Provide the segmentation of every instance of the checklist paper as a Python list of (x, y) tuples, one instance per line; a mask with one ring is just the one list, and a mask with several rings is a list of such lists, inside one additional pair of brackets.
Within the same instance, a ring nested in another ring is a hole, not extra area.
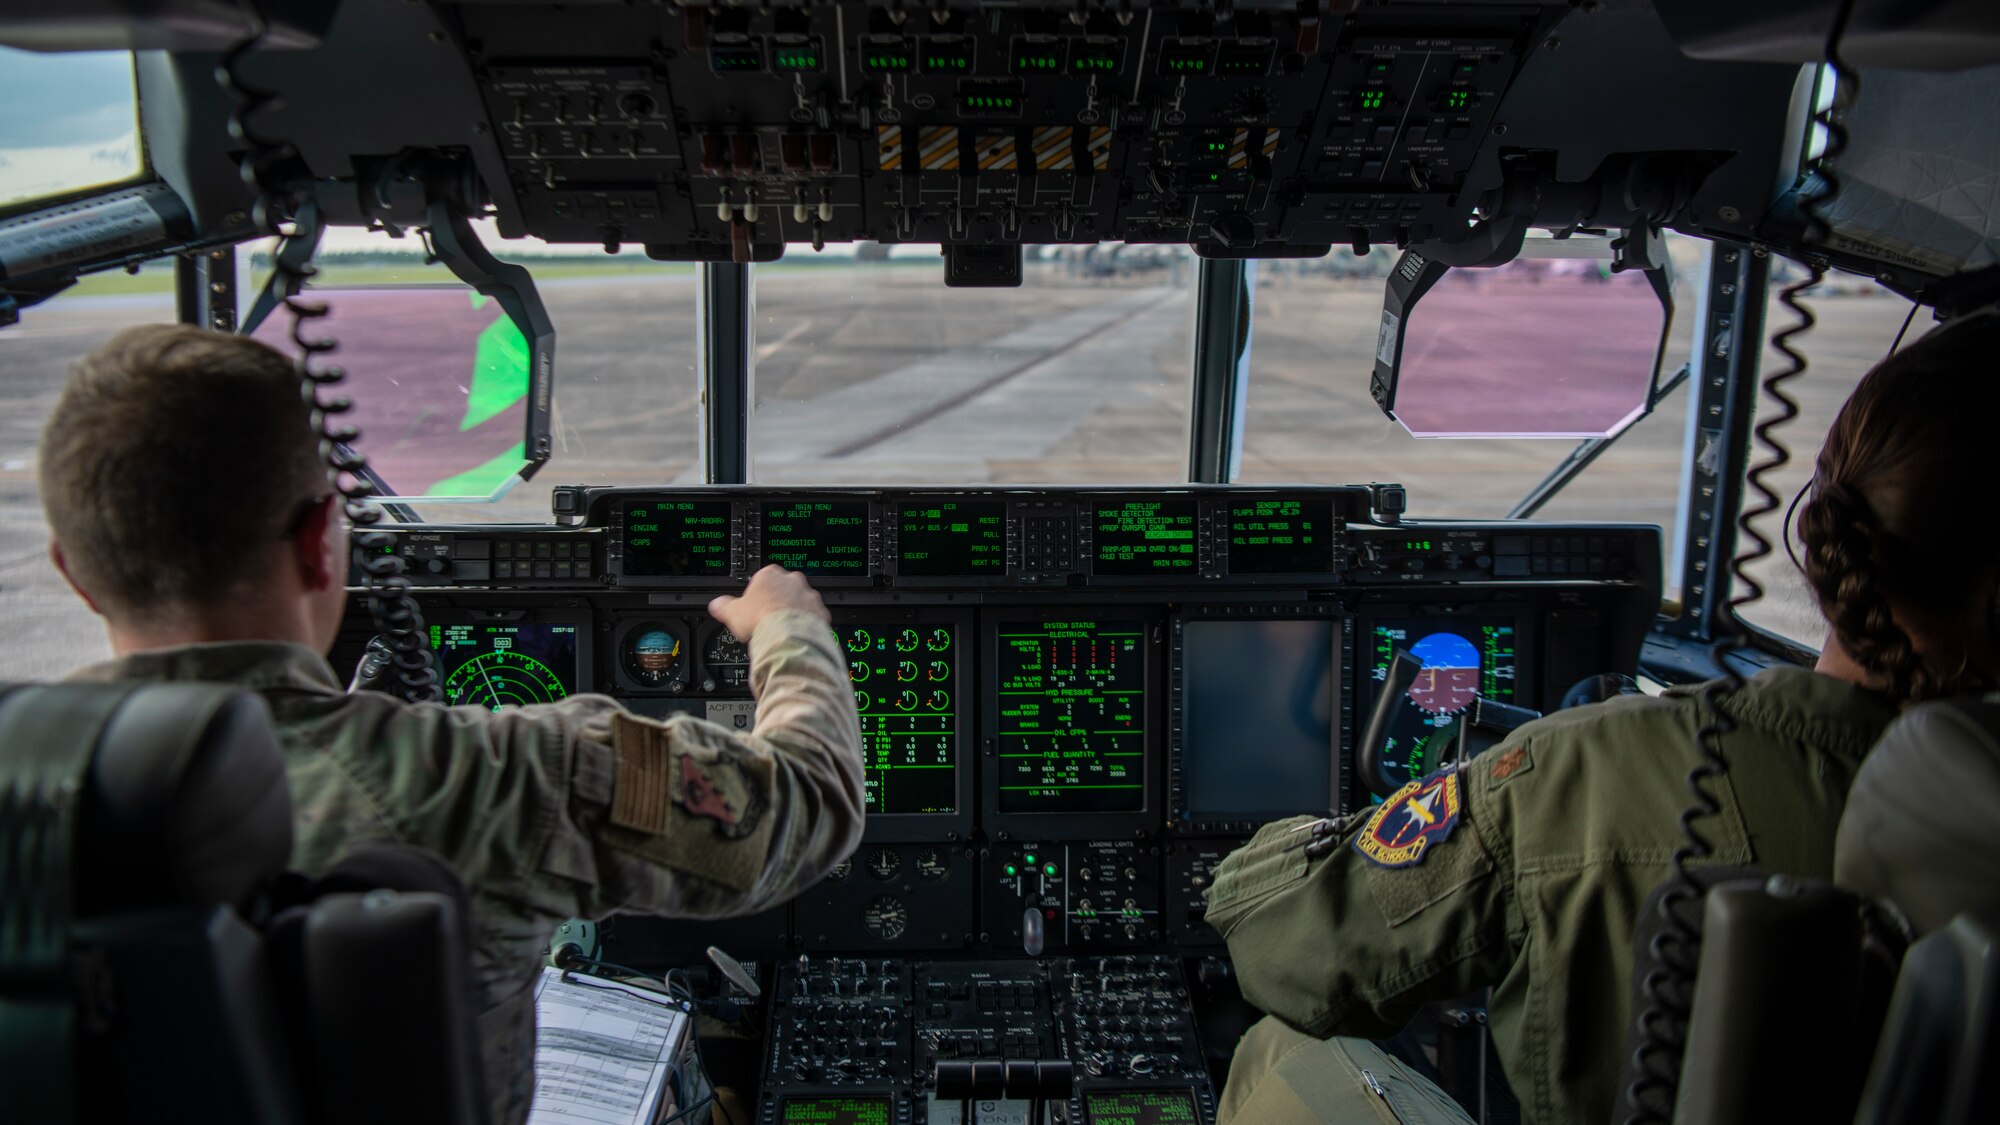
[(643, 1125), (656, 1119), (690, 1027), (688, 1017), (662, 994), (621, 983), (573, 974), (546, 967), (536, 987), (535, 1090), (529, 1125)]

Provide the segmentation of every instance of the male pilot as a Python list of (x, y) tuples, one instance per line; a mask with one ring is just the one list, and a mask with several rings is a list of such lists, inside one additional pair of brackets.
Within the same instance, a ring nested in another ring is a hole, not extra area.
[(738, 597), (717, 597), (709, 611), (749, 646), (758, 721), (748, 734), (687, 717), (652, 722), (594, 694), (506, 710), (407, 704), (376, 692), (345, 693), (324, 658), (345, 610), (348, 539), (289, 360), (251, 340), (169, 325), (128, 330), (77, 363), (42, 435), (40, 477), (54, 563), (106, 624), (116, 659), (76, 673), (83, 680), (191, 680), (243, 684), (268, 700), (286, 757), (298, 832), (293, 865), (317, 873), (355, 842), (390, 839), (439, 852), (470, 888), (487, 1084), (501, 1122), (524, 1118), (532, 1090), (532, 981), (556, 921), (622, 910), (691, 917), (743, 914), (782, 902), (821, 877), (859, 844), (864, 810), (857, 713), (824, 603), (799, 575), (766, 567)]

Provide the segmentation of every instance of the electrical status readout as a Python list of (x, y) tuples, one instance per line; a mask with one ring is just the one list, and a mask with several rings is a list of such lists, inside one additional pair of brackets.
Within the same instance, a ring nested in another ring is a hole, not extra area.
[(898, 506), (898, 573), (903, 576), (960, 577), (1004, 576), (1006, 570), (1005, 547), (1005, 503), (1001, 501), (913, 501)]
[(1074, 621), (1002, 624), (998, 631), (998, 805), (999, 811), (1061, 813), (1138, 811), (1144, 807), (1145, 715), (1145, 657), (1142, 621)]
[(627, 576), (656, 577), (727, 576), (730, 572), (731, 502), (725, 501), (632, 501), (621, 505), (624, 572)]
[(890, 1099), (878, 1097), (815, 1096), (803, 1098), (789, 1098), (784, 1101), (778, 1117), (778, 1125), (894, 1125), (895, 1119)]
[(868, 572), (868, 503), (851, 501), (768, 502), (762, 505), (763, 560), (807, 574), (865, 576)]
[(1201, 1120), (1191, 1091), (1184, 1089), (1139, 1090), (1092, 1092), (1085, 1096), (1086, 1125), (1197, 1125)]
[(1134, 501), (1099, 503), (1094, 510), (1094, 573), (1100, 575), (1128, 575), (1193, 573), (1197, 568), (1195, 500), (1154, 501)]
[(949, 814), (957, 812), (957, 765), (956, 648), (953, 628), (945, 625), (837, 625), (835, 630), (845, 651), (861, 725), (866, 809), (868, 815)]
[(1331, 499), (1243, 498), (1230, 500), (1228, 567), (1230, 574), (1298, 574), (1327, 572), (1333, 568), (1335, 539)]

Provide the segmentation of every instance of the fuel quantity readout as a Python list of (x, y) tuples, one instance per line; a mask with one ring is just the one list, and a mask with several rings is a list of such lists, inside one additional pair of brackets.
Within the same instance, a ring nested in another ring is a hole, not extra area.
[(1145, 716), (1144, 624), (1138, 621), (1071, 621), (1001, 625), (999, 632), (999, 809), (1003, 812), (1061, 812), (1137, 811), (1144, 806)]

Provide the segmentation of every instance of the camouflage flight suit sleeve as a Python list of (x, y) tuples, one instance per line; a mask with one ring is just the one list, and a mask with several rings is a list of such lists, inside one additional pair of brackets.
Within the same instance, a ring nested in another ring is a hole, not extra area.
[(579, 770), (609, 772), (612, 783), (608, 804), (592, 807), (591, 793), (572, 803), (577, 833), (557, 840), (552, 859), (576, 872), (587, 840), (590, 877), (579, 880), (578, 914), (592, 916), (618, 909), (699, 917), (746, 914), (783, 902), (819, 879), (858, 846), (865, 816), (859, 724), (845, 661), (827, 624), (801, 611), (782, 611), (761, 621), (751, 640), (751, 688), (759, 701), (755, 726), (747, 733), (684, 715), (661, 723), (619, 710), (593, 716), (581, 729)]

